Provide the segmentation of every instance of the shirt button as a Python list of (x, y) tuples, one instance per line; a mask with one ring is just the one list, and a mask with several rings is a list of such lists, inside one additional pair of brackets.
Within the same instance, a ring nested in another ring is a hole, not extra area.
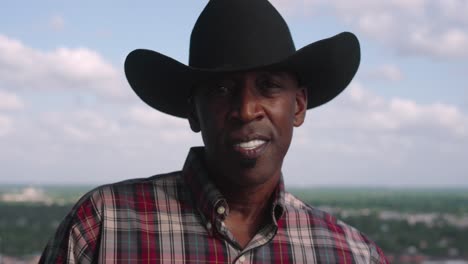
[(206, 228), (210, 230), (212, 228), (212, 224), (211, 223), (207, 223), (206, 226)]
[(245, 257), (243, 254), (239, 259), (239, 260), (241, 263), (245, 261)]
[(221, 206), (217, 208), (217, 213), (221, 215), (225, 213), (226, 210), (225, 207)]

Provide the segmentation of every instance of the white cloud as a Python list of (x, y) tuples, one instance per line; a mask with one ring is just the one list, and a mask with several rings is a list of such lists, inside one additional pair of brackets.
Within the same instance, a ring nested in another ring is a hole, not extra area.
[(303, 14), (304, 15), (309, 15), (314, 14), (314, 12), (327, 0), (271, 0), (270, 2), (274, 5), (276, 9), (280, 10), (283, 15), (286, 14), (295, 15), (299, 13)]
[(380, 157), (385, 160), (389, 154), (393, 155), (402, 150), (420, 151), (428, 145), (436, 149), (459, 142), (459, 150), (463, 148), (461, 142), (468, 142), (468, 116), (455, 106), (440, 103), (420, 104), (411, 100), (399, 98), (387, 99), (372, 93), (356, 81), (350, 88), (333, 103), (310, 111), (304, 127), (298, 131), (305, 130), (296, 135), (298, 141), (306, 146), (337, 155), (354, 155), (372, 158)]
[(402, 72), (399, 67), (393, 64), (383, 64), (370, 71), (367, 75), (371, 78), (374, 79), (382, 80), (395, 81), (401, 81), (404, 77)]
[(410, 13), (414, 15), (420, 14), (425, 7), (427, 0), (358, 0), (354, 1), (338, 0), (334, 0), (330, 1), (324, 1), (321, 3), (330, 3), (337, 9), (342, 13), (354, 13), (352, 14), (368, 13), (372, 12), (377, 13), (384, 11), (399, 11), (403, 10)]
[(318, 0), (294, 0), (286, 2), (277, 0), (275, 2), (279, 9), (289, 13), (293, 10), (302, 10), (313, 4), (314, 8), (321, 11), (315, 11), (337, 16), (338, 18), (356, 28), (358, 32), (375, 39), (399, 53), (421, 55), (441, 59), (468, 58), (468, 52), (466, 48), (468, 44), (468, 2), (464, 0), (360, 0), (353, 1), (339, 0), (322, 1)]
[(68, 111), (41, 112), (18, 116), (15, 120), (15, 133), (11, 133), (13, 120), (0, 115), (0, 135), (3, 135), (0, 141), (0, 166), (3, 172), (0, 176), (0, 182), (11, 181), (17, 181), (34, 183), (53, 182), (112, 182), (134, 177), (143, 177), (172, 170), (180, 169), (190, 146), (200, 145), (200, 135), (191, 132), (187, 123), (182, 124), (180, 119), (162, 117), (148, 118), (157, 122), (146, 121), (142, 123), (140, 119), (133, 119), (131, 115), (154, 114), (155, 110), (136, 107), (122, 109), (120, 104)]
[(43, 90), (47, 91), (56, 90), (69, 90), (93, 93), (110, 98), (120, 98), (125, 96), (130, 93), (125, 82), (122, 72), (118, 71), (110, 64), (103, 59), (97, 52), (84, 48), (71, 49), (62, 47), (49, 52), (37, 50), (26, 46), (18, 40), (13, 39), (0, 35), (0, 85), (9, 89), (16, 89), (34, 91)]
[(16, 94), (0, 90), (0, 110), (20, 110), (24, 108), (24, 103)]
[(11, 118), (5, 115), (1, 115), (0, 113), (0, 138), (1, 136), (5, 136), (8, 134), (13, 131), (13, 122)]
[(388, 107), (384, 112), (376, 113), (380, 115), (392, 125), (387, 127), (391, 129), (397, 129), (402, 130), (411, 127), (418, 127), (422, 129), (445, 130), (455, 136), (467, 136), (468, 128), (468, 120), (456, 107), (439, 103), (436, 103), (428, 105), (419, 105), (412, 101), (397, 98), (390, 100)]
[(297, 185), (312, 184), (341, 185), (345, 186), (366, 184), (367, 185), (422, 186), (467, 185), (466, 171), (468, 171), (468, 164), (464, 161), (468, 153), (468, 115), (455, 106), (439, 103), (422, 104), (408, 99), (400, 98), (386, 99), (371, 92), (358, 82), (354, 82), (348, 89), (333, 102), (308, 112), (305, 124), (296, 131), (284, 170), (289, 184)]
[(412, 134), (406, 136), (416, 136), (424, 131), (426, 134), (436, 130), (438, 131), (443, 130), (445, 135), (450, 135), (450, 139), (454, 136), (468, 136), (468, 118), (456, 106), (439, 103), (425, 104), (420, 104), (408, 99), (394, 98), (387, 100), (366, 91), (360, 86), (353, 85), (350, 89), (349, 96), (351, 103), (349, 106), (355, 109), (363, 105), (368, 107), (363, 109), (358, 118), (362, 121), (360, 124), (367, 124), (360, 128), (382, 129), (403, 135), (409, 130), (413, 131), (416, 127), (416, 135)]
[(397, 25), (395, 19), (395, 15), (385, 12), (378, 13), (364, 14), (358, 18), (356, 22), (359, 29), (367, 34), (380, 38), (385, 39), (390, 36), (389, 33), (391, 32), (395, 32)]
[(452, 21), (466, 23), (468, 23), (468, 1), (464, 0), (439, 0), (435, 1), (435, 7), (438, 8), (447, 20)]
[(159, 138), (165, 141), (169, 142), (192, 141), (200, 136), (191, 131), (189, 125), (188, 121), (184, 119), (172, 117), (166, 114), (164, 114), (149, 107), (136, 106), (130, 108), (128, 112), (127, 117), (132, 121), (136, 123), (142, 129), (150, 130), (155, 131)]
[(423, 29), (418, 31), (414, 31), (410, 33), (408, 46), (404, 48), (408, 51), (416, 54), (429, 55), (440, 58), (453, 57), (468, 57), (468, 37), (468, 33), (464, 30), (453, 28), (449, 28), (440, 33), (433, 32), (427, 29)]
[(103, 139), (118, 134), (120, 131), (120, 126), (116, 119), (104, 115), (101, 111), (83, 110), (79, 110), (71, 112), (49, 112), (41, 114), (40, 120), (49, 130), (55, 137), (62, 138), (66, 140), (79, 141), (98, 142)]
[(377, 96), (373, 94), (369, 91), (364, 88), (360, 83), (356, 81), (350, 85), (350, 87), (346, 89), (345, 95), (347, 92), (348, 100), (354, 104), (350, 106), (358, 109), (362, 109), (362, 111), (372, 110), (373, 109), (377, 109), (383, 107), (386, 101), (381, 97)]
[(59, 15), (55, 15), (51, 17), (49, 21), (49, 26), (50, 26), (52, 30), (57, 31), (61, 31), (63, 30), (65, 26), (65, 22), (63, 17)]
[(134, 121), (146, 127), (163, 127), (167, 126), (176, 127), (187, 127), (188, 121), (184, 119), (179, 118), (175, 118), (168, 115), (146, 106), (134, 106), (129, 109), (128, 113), (128, 117)]

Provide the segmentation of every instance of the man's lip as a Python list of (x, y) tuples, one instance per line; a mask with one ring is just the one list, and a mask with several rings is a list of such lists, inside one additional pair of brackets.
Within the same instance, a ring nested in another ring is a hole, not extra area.
[(233, 148), (233, 150), (239, 154), (242, 158), (249, 159), (256, 159), (260, 157), (265, 151), (269, 145), (269, 141), (264, 141), (264, 143), (254, 148), (250, 149), (243, 148), (238, 145), (234, 145)]
[(248, 141), (245, 142), (241, 142), (234, 145), (234, 147), (239, 147), (245, 149), (254, 149), (258, 147), (259, 147), (267, 142), (268, 141), (263, 140), (256, 139)]
[(267, 142), (270, 141), (270, 138), (266, 136), (258, 134), (248, 134), (250, 135), (238, 136), (232, 136), (230, 140), (231, 144), (235, 145), (243, 142), (248, 142), (254, 140), (259, 140)]
[[(269, 138), (261, 135), (249, 135), (249, 136), (238, 138), (232, 141), (232, 147), (235, 152), (239, 154), (242, 158), (251, 159), (256, 159), (260, 157), (268, 147), (270, 142)], [(253, 148), (244, 148), (240, 146), (240, 143), (243, 143), (248, 142), (253, 140), (259, 140), (263, 142), (259, 145)]]

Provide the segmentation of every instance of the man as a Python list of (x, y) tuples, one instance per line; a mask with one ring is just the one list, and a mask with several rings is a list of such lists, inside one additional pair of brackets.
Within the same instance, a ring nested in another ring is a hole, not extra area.
[(352, 33), (344, 33), (311, 44), (296, 52), (288, 27), (281, 16), (267, 0), (210, 0), (196, 23), (191, 35), (189, 67), (156, 52), (147, 50), (136, 50), (129, 54), (125, 63), (125, 70), (129, 83), (140, 98), (155, 109), (174, 116), (187, 118), (193, 131), (201, 133), (205, 146), (191, 149), (182, 171), (141, 179), (135, 179), (99, 187), (83, 197), (65, 219), (42, 255), (42, 263), (328, 263), (387, 263), (382, 251), (362, 233), (327, 214), (305, 204), (284, 190), (281, 167), (292, 138), (293, 130), (304, 122), (306, 110), (326, 103), (339, 94), (350, 82), (357, 70), (360, 59), (359, 43)]

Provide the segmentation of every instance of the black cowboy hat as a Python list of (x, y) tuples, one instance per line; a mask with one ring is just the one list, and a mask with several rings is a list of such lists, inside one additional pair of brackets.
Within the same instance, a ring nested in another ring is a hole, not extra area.
[(188, 66), (155, 51), (140, 49), (132, 51), (127, 57), (125, 63), (125, 74), (132, 88), (141, 99), (155, 109), (174, 116), (186, 118), (189, 112), (188, 98), (192, 87), (197, 81), (205, 79), (213, 74), (260, 69), (289, 71), (297, 75), (301, 84), (308, 88), (308, 109), (324, 104), (338, 95), (350, 82), (358, 69), (360, 60), (360, 49), (358, 40), (352, 33), (344, 32), (335, 36), (312, 43), (296, 51), (288, 26), (276, 9), (266, 0), (211, 0), (200, 15), (192, 31), (190, 43), (189, 65)]

